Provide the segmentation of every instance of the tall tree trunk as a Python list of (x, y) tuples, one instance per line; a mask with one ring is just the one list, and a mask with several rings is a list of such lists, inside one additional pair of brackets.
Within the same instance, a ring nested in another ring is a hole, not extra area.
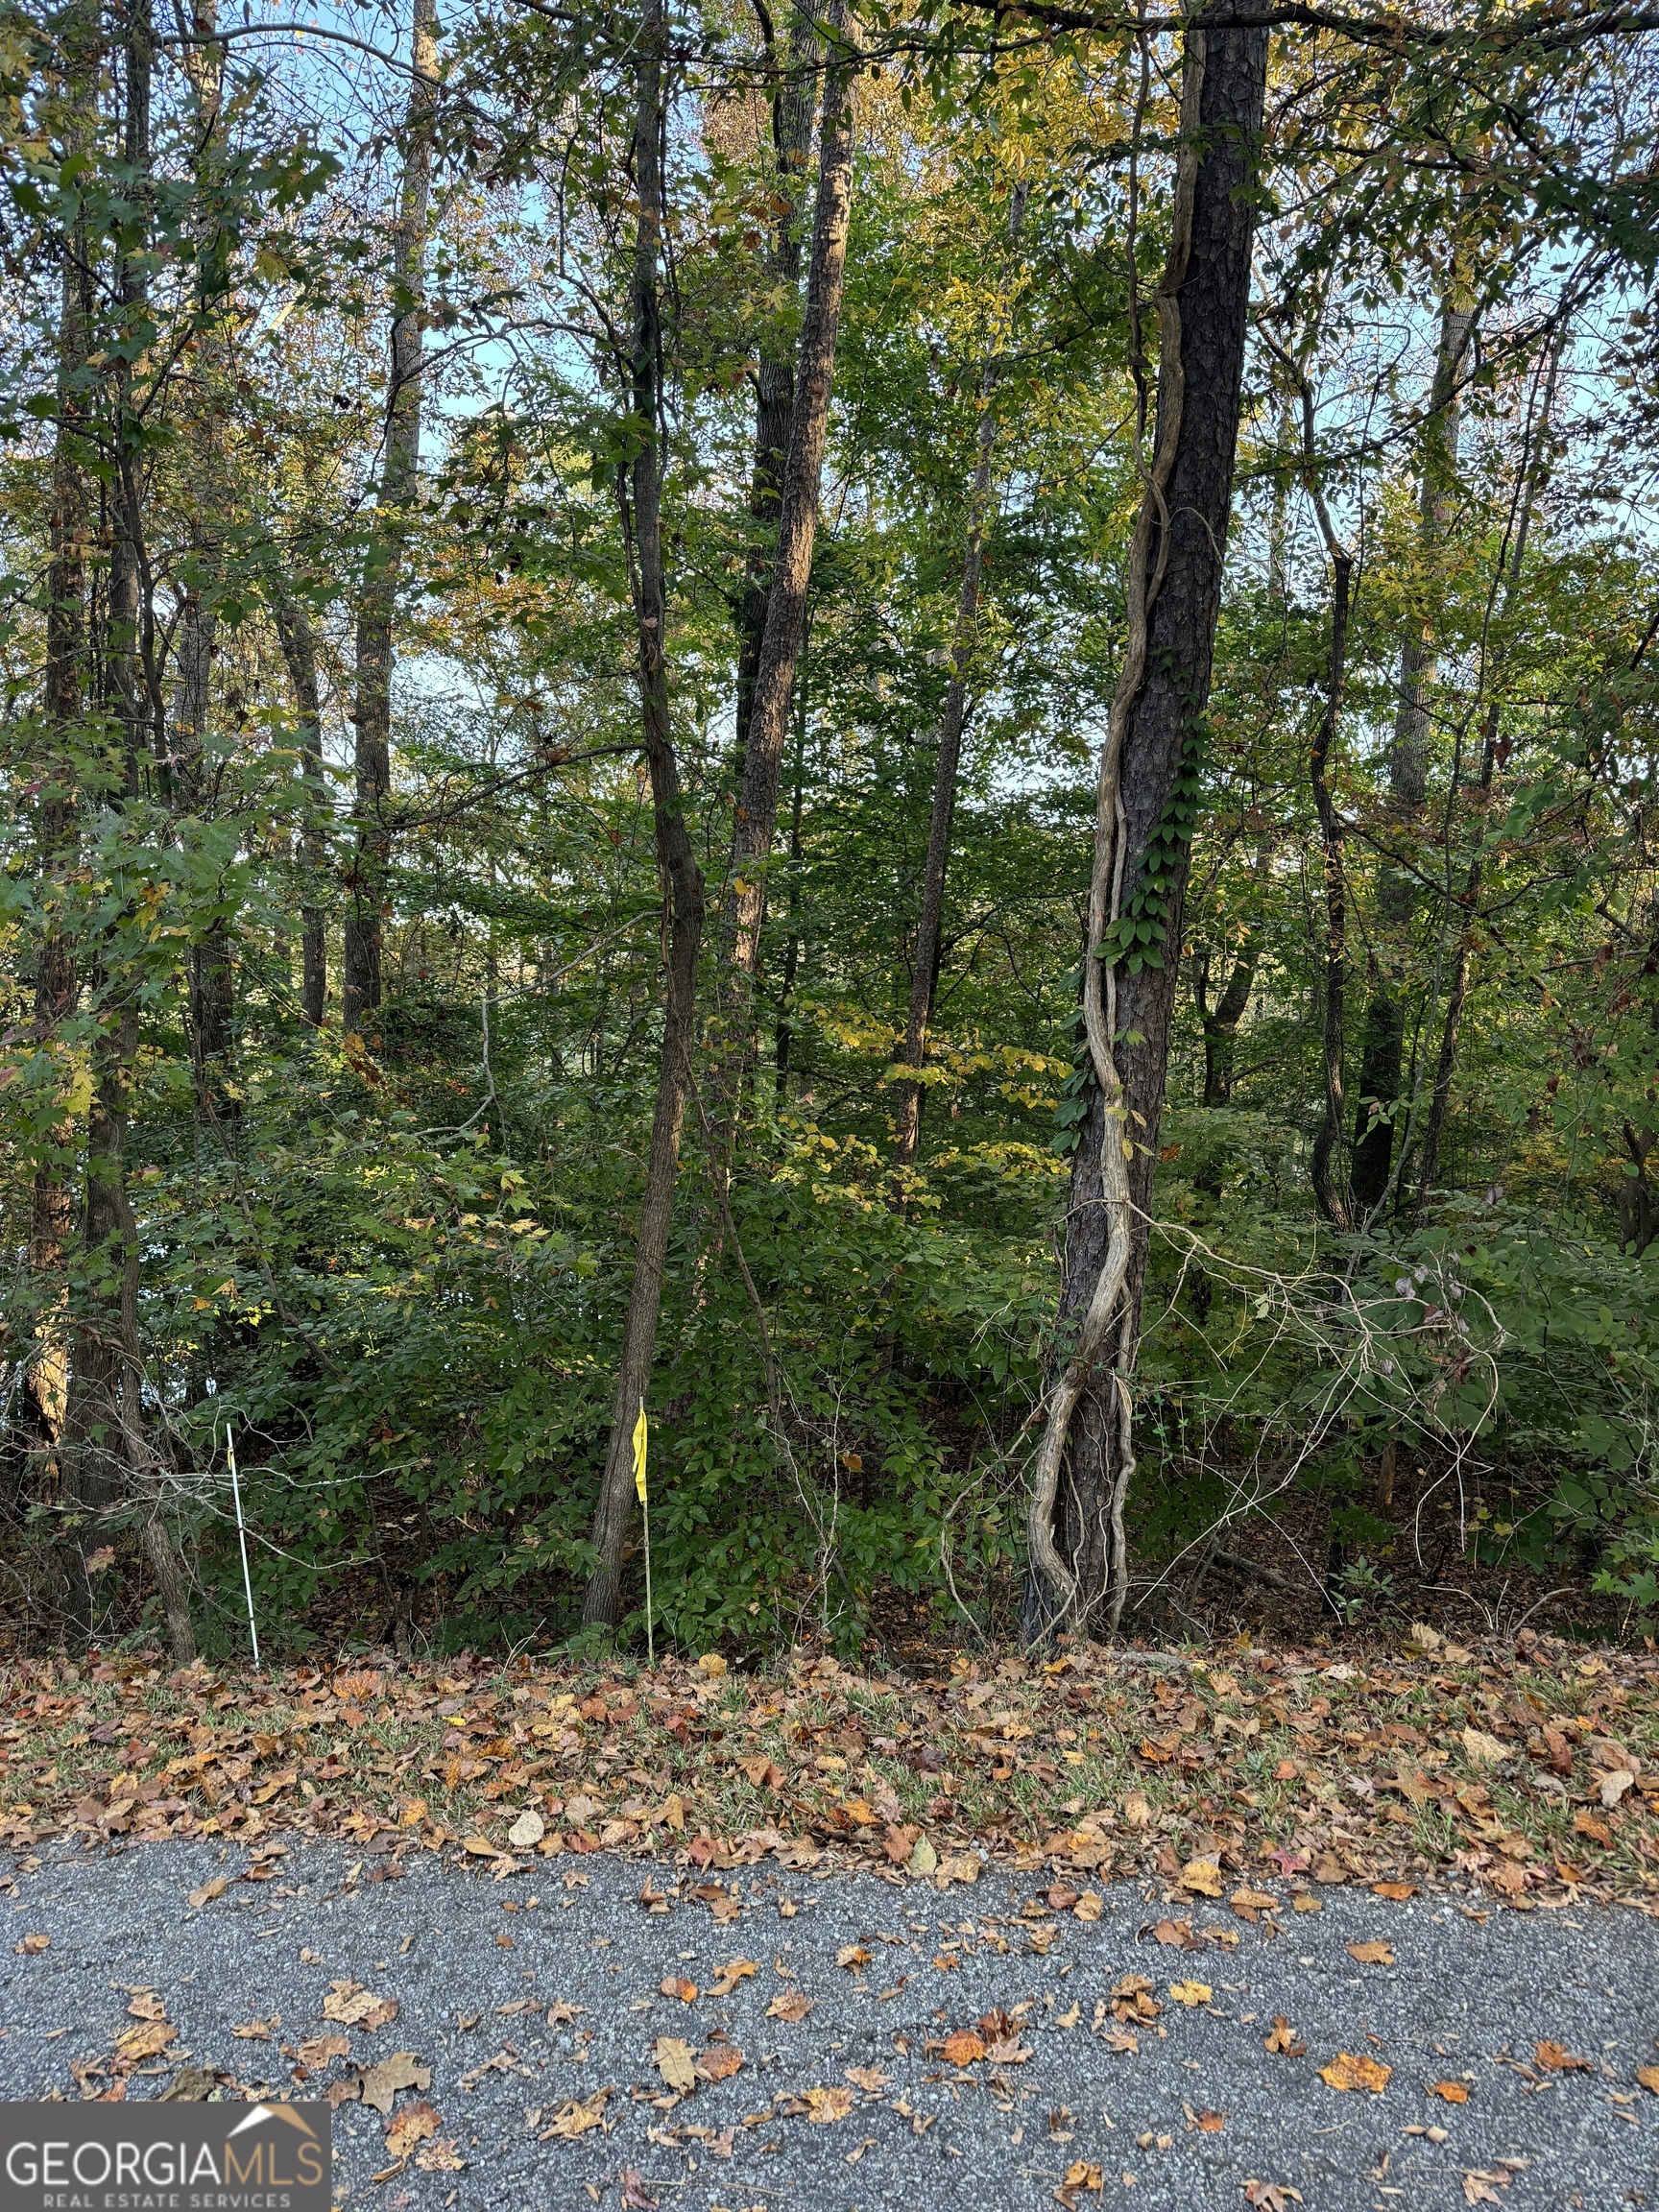
[[(1470, 970), (1483, 881), (1485, 812), (1499, 757), (1503, 711), (1503, 695), (1494, 685), (1484, 718), (1477, 791), (1477, 839), (1456, 902), (1456, 941), (1418, 1175), (1417, 1207), (1425, 1205), (1438, 1169), (1470, 981)], [(1536, 424), (1529, 423), (1523, 455), (1517, 515), (1503, 585), (1502, 611), (1505, 622), (1512, 618), (1526, 555), (1536, 496), (1548, 474), (1551, 421), (1560, 363), (1569, 332), (1565, 319), (1551, 347)]]
[(1326, 1221), (1344, 1231), (1352, 1225), (1353, 1202), (1349, 1176), (1339, 1160), (1344, 1140), (1344, 1053), (1348, 963), (1346, 885), (1342, 823), (1330, 790), (1329, 762), (1338, 727), (1344, 686), (1353, 564), (1351, 552), (1333, 539), (1328, 545), (1332, 559), (1332, 601), (1325, 700), (1310, 755), (1310, 775), (1320, 830), (1325, 919), (1325, 940), (1320, 999), (1321, 1062), (1324, 1112), (1312, 1147), (1311, 1181), (1318, 1210)]
[[(911, 991), (904, 1037), (896, 1054), (897, 1064), (920, 1070), (924, 1068), (940, 960), (945, 890), (974, 647), (977, 629), (985, 532), (991, 510), (996, 422), (992, 403), (1000, 365), (998, 350), (1003, 332), (999, 315), (992, 352), (982, 369), (976, 463), (970, 489), (968, 533), (952, 633), (951, 666), (942, 715), (918, 921), (913, 944)], [(903, 1171), (913, 1165), (919, 1142), (925, 1086), (919, 1081), (900, 1081), (896, 1095), (895, 1166)], [(1017, 242), (1023, 216), (1025, 188), (1015, 186), (1010, 206), (1010, 238)]]
[[(61, 270), (43, 707), (51, 753), (45, 763), (37, 823), (42, 873), (49, 886), (35, 974), (34, 1035), (37, 1046), (50, 1050), (77, 1003), (79, 981), (74, 935), (54, 909), (64, 897), (64, 878), (74, 865), (76, 832), (73, 758), (85, 710), (88, 665), (88, 615), (84, 552), (91, 528), (87, 400), (81, 382), (89, 355), (93, 305), (89, 232), (84, 204), (60, 239)], [(68, 1165), (74, 1139), (73, 1120), (59, 1121), (33, 1174), (30, 1262), (36, 1279), (41, 1349), (30, 1369), (29, 1387), (44, 1435), (56, 1437), (62, 1418), (68, 1358), (60, 1329), (65, 1267), (74, 1229)], [(99, 29), (96, 6), (84, 0), (62, 22), (59, 78), (60, 113), (53, 118), (63, 161), (85, 157), (95, 131)]]
[[(217, 202), (222, 155), (223, 48), (217, 37), (217, 0), (193, 0), (190, 39), (181, 49), (194, 98), (195, 176), (192, 239), (196, 259), (195, 328), (187, 356), (186, 428), (189, 546), (177, 634), (177, 679), (171, 720), (171, 760), (182, 811), (204, 819), (212, 805), (204, 759), (216, 643), (219, 577), (229, 520), (228, 457), (225, 433), (231, 364), (219, 320), (225, 293)], [(236, 1100), (228, 1079), (234, 998), (234, 971), (229, 928), (217, 919), (190, 953), (189, 1031), (199, 1118), (215, 1123), (234, 1117)]]
[(750, 706), (733, 842), (724, 926), (725, 950), (740, 981), (734, 1012), (735, 1050), (746, 1054), (749, 1023), (749, 987), (757, 971), (765, 897), (765, 872), (775, 838), (781, 769), (805, 628), (844, 279), (853, 174), (856, 41), (847, 25), (844, 0), (829, 0), (825, 21), (832, 51), (825, 79), (819, 171), (806, 301), (798, 360), (795, 404), (780, 500), (777, 543)]
[(1238, 1031), (1248, 1004), (1262, 948), (1261, 932), (1250, 926), (1236, 956), (1220, 998), (1212, 1010), (1207, 1001), (1207, 984), (1200, 983), (1195, 990), (1202, 1027), (1204, 1053), (1203, 1105), (1207, 1108), (1220, 1108), (1231, 1102)]
[(639, 86), (634, 143), (635, 180), (639, 208), (632, 286), (632, 400), (642, 442), (625, 482), (619, 482), (624, 533), (630, 543), (637, 621), (642, 739), (651, 780), (658, 863), (665, 890), (667, 954), (664, 1032), (630, 1295), (608, 1448), (591, 1536), (597, 1560), (584, 1601), (583, 1623), (613, 1626), (619, 1615), (621, 1562), (635, 1497), (631, 1434), (648, 1392), (667, 1253), (696, 1015), (696, 973), (704, 921), (704, 881), (688, 834), (673, 740), (665, 640), (666, 601), (661, 535), (660, 266), (664, 207), (661, 156), (665, 33), (662, 0), (648, 0), (637, 50)]
[(1082, 1006), (1095, 1085), (1073, 1166), (1059, 1317), (1067, 1357), (1050, 1383), (1029, 1503), (1025, 1636), (1035, 1643), (1062, 1625), (1080, 1633), (1116, 1628), (1128, 1589), (1124, 1504), (1135, 1465), (1131, 1387), (1149, 1241), (1149, 1216), (1205, 709), (1210, 683), (1236, 447), (1249, 301), (1256, 156), (1262, 120), (1268, 31), (1256, 25), (1210, 28), (1200, 12), (1184, 35), (1181, 132), (1168, 263), (1157, 301), (1161, 337), (1155, 445), (1129, 563), (1125, 659), (1101, 756)]
[(321, 709), (314, 637), (305, 609), (280, 587), (273, 597), (273, 613), (293, 691), (298, 729), (305, 809), (301, 830), (302, 1011), (312, 1028), (321, 1028), (325, 1021), (327, 994), (325, 915), (321, 900), (326, 855), (327, 793), (323, 768)]
[[(126, 1151), (131, 1092), (139, 1041), (138, 976), (127, 966), (118, 925), (101, 947), (94, 983), (99, 1008), (85, 1152), (82, 1243), (65, 1419), (64, 1501), (74, 1527), (67, 1619), (82, 1640), (91, 1631), (91, 1583), (86, 1562), (104, 1511), (143, 1490), (149, 1467), (143, 1436), (142, 1359), (138, 1311), (139, 1238), (127, 1186)], [(122, 733), (125, 805), (137, 798), (148, 732), (161, 752), (161, 710), (154, 660), (134, 376), (144, 368), (151, 332), (147, 275), (153, 30), (148, 0), (128, 0), (126, 12), (124, 153), (140, 214), (126, 233), (118, 279), (120, 313), (112, 492), (114, 514), (104, 662), (107, 709)], [(156, 1483), (142, 1523), (143, 1540), (162, 1596), (175, 1658), (182, 1665), (195, 1656), (184, 1581)]]
[(423, 357), (425, 256), (437, 94), (436, 0), (412, 0), (411, 84), (404, 127), (403, 166), (394, 247), (392, 318), (383, 464), (376, 505), (376, 520), (356, 631), (355, 805), (356, 836), (344, 934), (343, 1022), (347, 1032), (358, 1031), (381, 1004), (382, 915), (388, 889), (391, 839), (385, 817), (390, 794), (390, 745), (395, 618), (398, 587), (418, 487)]
[[(1420, 880), (1409, 867), (1385, 865), (1379, 880), (1379, 955), (1372, 971), (1350, 1179), (1357, 1214), (1372, 1214), (1385, 1198), (1391, 1181), (1405, 1049), (1406, 1010), (1403, 990), (1405, 950), (1420, 903)], [(1444, 537), (1460, 431), (1460, 387), (1474, 322), (1461, 283), (1455, 276), (1444, 301), (1423, 445), (1417, 547), (1426, 572), (1431, 571)], [(1403, 844), (1411, 839), (1426, 804), (1431, 736), (1430, 694), (1436, 659), (1431, 613), (1427, 608), (1409, 622), (1401, 649), (1394, 728), (1388, 761), (1388, 812), (1392, 835)]]
[[(774, 318), (763, 332), (757, 364), (755, 445), (750, 496), (751, 539), (739, 609), (739, 637), (735, 694), (735, 759), (741, 763), (746, 751), (754, 687), (765, 628), (774, 538), (777, 530), (795, 404), (794, 328)], [(818, 30), (812, 8), (801, 5), (792, 13), (786, 55), (773, 91), (772, 125), (778, 215), (766, 270), (781, 302), (798, 299), (802, 261), (801, 218), (817, 96)]]

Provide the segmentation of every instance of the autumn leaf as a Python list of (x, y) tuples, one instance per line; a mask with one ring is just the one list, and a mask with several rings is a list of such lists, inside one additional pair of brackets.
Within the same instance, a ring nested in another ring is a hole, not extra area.
[(1503, 1742), (1489, 1733), (1467, 1725), (1461, 1730), (1459, 1740), (1471, 1763), (1479, 1767), (1494, 1767), (1501, 1764), (1508, 1755), (1508, 1750)]
[(1159, 1920), (1152, 1931), (1155, 1941), (1166, 1947), (1187, 1949), (1197, 1949), (1202, 1947), (1192, 1934), (1190, 1923), (1189, 1919), (1173, 1920), (1166, 1917)]
[(791, 1989), (776, 1996), (766, 2008), (767, 2017), (797, 2023), (805, 2019), (813, 2008), (812, 2002), (798, 1989)]
[(201, 1910), (208, 1903), (214, 1901), (225, 1894), (229, 1886), (228, 1878), (218, 1875), (188, 1893), (187, 1901), (192, 1910)]
[(132, 1993), (127, 2009), (130, 2016), (150, 2023), (166, 2019), (166, 2008), (164, 2001), (152, 1990), (138, 1990)]
[(1592, 2070), (1590, 2060), (1573, 2055), (1557, 2042), (1546, 2040), (1535, 2044), (1535, 2058), (1538, 2065), (1550, 2071), (1564, 2073)]
[(712, 2085), (733, 2078), (741, 2068), (744, 2059), (739, 2049), (727, 2041), (716, 2041), (696, 2057), (695, 2073), (698, 2078)]
[(608, 2087), (594, 2091), (586, 2101), (570, 2101), (561, 2107), (548, 2128), (542, 2131), (540, 2140), (578, 2138), (587, 2131), (603, 2125), (605, 2107), (613, 2091)]
[(1304, 2200), (1300, 2192), (1288, 2185), (1268, 2183), (1253, 2178), (1245, 2183), (1244, 2201), (1258, 2212), (1286, 2212), (1290, 2203), (1301, 2204)]
[(1385, 1939), (1369, 1939), (1363, 1941), (1348, 1943), (1345, 1947), (1349, 1955), (1361, 1964), (1391, 1966), (1397, 1962), (1390, 1943)]
[(515, 1849), (523, 1850), (532, 1848), (542, 1840), (545, 1833), (545, 1823), (540, 1812), (533, 1808), (527, 1808), (508, 1830), (508, 1841)]
[(1500, 2168), (1492, 2171), (1467, 2170), (1461, 2176), (1466, 2205), (1489, 2204), (1502, 2204), (1503, 2200), (1498, 2192), (1510, 2186), (1513, 2176), (1504, 2169)]
[(347, 2026), (360, 2028), (371, 2032), (388, 2024), (398, 2016), (398, 2000), (378, 1998), (353, 1980), (334, 1980), (322, 2006), (323, 2018)]
[(949, 2063), (957, 2067), (965, 2067), (986, 2056), (986, 2045), (979, 2035), (969, 2030), (959, 2030), (944, 2040), (941, 2053)]
[(25, 1936), (14, 1947), (14, 1953), (23, 1956), (37, 1956), (48, 1949), (51, 1939), (49, 1935), (42, 1933), (33, 1933)]
[(781, 1788), (785, 1778), (782, 1771), (769, 1756), (763, 1754), (737, 1761), (738, 1767), (753, 1787), (773, 1790)]
[(740, 1981), (754, 1977), (759, 1971), (756, 1961), (740, 1958), (716, 1969), (716, 1978), (712, 1985), (712, 1994), (718, 1997), (729, 1996)]
[(1381, 2094), (1391, 2078), (1392, 2069), (1368, 2056), (1339, 2052), (1330, 2063), (1318, 2070), (1321, 2077), (1333, 2090), (1345, 2091), (1359, 2089)]
[(329, 2033), (305, 2038), (298, 2046), (296, 2056), (300, 2063), (312, 2071), (320, 2070), (337, 2057), (349, 2056), (350, 2048), (349, 2039), (342, 2035)]
[(1190, 2131), (1218, 2132), (1225, 2128), (1226, 2115), (1209, 2108), (1195, 2110), (1188, 2104), (1184, 2108)]
[(1091, 1890), (1081, 1894), (1072, 1910), (1074, 1918), (1083, 1923), (1092, 1924), (1098, 1922), (1103, 1911), (1103, 1900), (1099, 1894)]
[(840, 1967), (853, 1972), (860, 1971), (871, 1960), (872, 1953), (865, 1945), (854, 1943), (844, 1946), (837, 1952), (836, 1964)]
[(1453, 2104), (1462, 2104), (1468, 2102), (1469, 2092), (1463, 2083), (1447, 2080), (1431, 2084), (1427, 2093)]
[(860, 2089), (873, 2096), (881, 2096), (890, 2085), (894, 2078), (878, 2066), (866, 2067), (849, 2067), (843, 2070), (845, 2078)]
[(678, 2094), (690, 2094), (695, 2088), (695, 2055), (691, 2045), (681, 2038), (663, 2036), (657, 2038), (654, 2047), (654, 2061), (666, 2086)]
[(1214, 1994), (1212, 1985), (1195, 1981), (1173, 1982), (1169, 1986), (1169, 1995), (1176, 2002), (1187, 2008), (1193, 2008), (1210, 2003)]
[(360, 2100), (384, 2114), (390, 2114), (397, 2093), (411, 2088), (423, 2091), (430, 2086), (431, 2072), (410, 2052), (399, 2052), (380, 2060), (362, 2072), (360, 2078)]
[(1634, 1785), (1637, 1778), (1635, 1772), (1627, 1767), (1619, 1767), (1603, 1773), (1599, 1780), (1598, 1792), (1602, 1808), (1610, 1810), (1618, 1806), (1623, 1796)]
[(1286, 2016), (1275, 2014), (1271, 2032), (1263, 2041), (1263, 2050), (1270, 2054), (1299, 2056), (1306, 2055), (1307, 2044), (1298, 2039), (1296, 2031)]
[(1417, 1893), (1418, 1887), (1416, 1884), (1400, 1881), (1382, 1881), (1372, 1885), (1372, 1893), (1388, 1901), (1405, 1902)]
[(1221, 1894), (1223, 1884), (1219, 1867), (1213, 1860), (1197, 1858), (1190, 1861), (1183, 1867), (1180, 1877), (1181, 1887), (1209, 1898), (1218, 1898)]
[(405, 2158), (418, 2143), (436, 2135), (441, 2125), (440, 2116), (429, 2103), (421, 2101), (406, 2105), (389, 2120), (385, 2131), (387, 2148), (394, 2157)]
[(665, 1977), (660, 1984), (661, 1993), (687, 2004), (694, 2002), (700, 1994), (698, 1985), (686, 1979), (675, 1977)]
[(1659, 2064), (1636, 2068), (1636, 2079), (1640, 2085), (1655, 2095), (1659, 2095)]
[(130, 2064), (137, 2064), (156, 2056), (177, 2038), (178, 2029), (163, 2020), (146, 2020), (126, 2031), (116, 2038), (115, 2049), (119, 2056)]
[(826, 2125), (845, 2120), (853, 2110), (854, 2100), (851, 2089), (836, 2087), (813, 2087), (805, 2092), (807, 2120), (813, 2124)]
[(1230, 1907), (1236, 1913), (1266, 1911), (1276, 1909), (1278, 1900), (1270, 1894), (1248, 1887), (1243, 1887), (1235, 1892), (1229, 1900)]
[(619, 2176), (620, 2186), (620, 2201), (626, 2212), (655, 2212), (661, 2200), (650, 2194), (643, 2176), (638, 2169), (630, 2166), (621, 2168)]
[(274, 2023), (257, 2019), (242, 2024), (231, 2024), (230, 2033), (239, 2039), (259, 2040), (270, 2040)]

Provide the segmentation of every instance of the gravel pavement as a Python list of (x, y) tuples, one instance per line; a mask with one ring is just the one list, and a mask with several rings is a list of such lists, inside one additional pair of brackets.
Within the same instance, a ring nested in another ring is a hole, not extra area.
[[(1659, 2059), (1659, 1925), (1633, 1910), (1474, 1912), (1460, 1896), (1429, 1893), (1403, 1903), (1327, 1888), (1322, 1910), (1242, 1925), (1220, 1904), (1173, 1904), (1145, 1885), (1108, 1886), (1098, 1920), (1028, 1912), (1038, 1883), (996, 1869), (948, 1892), (864, 1876), (752, 1870), (708, 1878), (603, 1858), (558, 1858), (505, 1883), (413, 1855), (396, 1878), (331, 1846), (298, 1844), (247, 1878), (247, 1852), (179, 1843), (55, 1855), (12, 1871), (0, 1901), (0, 2097), (80, 2096), (108, 2087), (116, 2041), (153, 1990), (179, 2034), (161, 2056), (129, 2071), (126, 2094), (317, 2095), (395, 2053), (410, 2053), (431, 2079), (397, 2097), (391, 2118), (426, 2104), (390, 2151), (385, 2114), (349, 2100), (334, 2115), (338, 2200), (385, 2212), (578, 2212), (590, 2203), (748, 2212), (988, 2212), (1046, 2205), (1243, 2206), (1248, 2183), (1277, 2184), (1309, 2212), (1659, 2207), (1659, 2101), (1636, 2078)], [(743, 2055), (741, 2069), (669, 2104), (656, 2039), (674, 2038), (719, 2074), (723, 2038)], [(939, 2054), (942, 2039), (1001, 2010), (1004, 2050), (958, 2071)], [(324, 2017), (332, 1983), (397, 2001), (397, 2017), (375, 2027)], [(1340, 2051), (1392, 2069), (1382, 2092), (1335, 2089), (1319, 2077)], [(559, 2113), (607, 2088), (603, 2127), (548, 2138)], [(1111, 1993), (1130, 1975), (1143, 1977), (1154, 2018), (1114, 2019)], [(296, 2081), (298, 2046), (328, 2033), (349, 2049)], [(1159, 1943), (1154, 1923), (1189, 1918), (1200, 1949)], [(1381, 1936), (1394, 1962), (1357, 1962), (1347, 1946)], [(1306, 2054), (1267, 2052), (1277, 2014)], [(801, 2020), (767, 2011), (794, 1990), (812, 2003)], [(1540, 2042), (1582, 2062), (1566, 2071), (1538, 2062)], [(741, 1959), (756, 1967), (714, 1995), (720, 1968)], [(226, 1891), (193, 1909), (187, 1895), (218, 1876)], [(660, 1991), (665, 1977), (698, 1987), (692, 2002)], [(1435, 2081), (1467, 2090), (1462, 2104), (1430, 2092)], [(667, 1909), (640, 1907), (647, 1876)]]

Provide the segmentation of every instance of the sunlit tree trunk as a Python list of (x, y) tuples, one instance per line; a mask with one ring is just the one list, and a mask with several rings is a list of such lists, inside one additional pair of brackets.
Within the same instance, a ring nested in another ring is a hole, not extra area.
[(305, 609), (283, 589), (276, 595), (273, 612), (294, 698), (305, 798), (300, 843), (301, 879), (301, 997), (304, 1018), (313, 1028), (321, 1028), (325, 1021), (327, 997), (325, 911), (322, 902), (326, 852), (327, 794), (322, 757), (322, 719), (314, 636)]

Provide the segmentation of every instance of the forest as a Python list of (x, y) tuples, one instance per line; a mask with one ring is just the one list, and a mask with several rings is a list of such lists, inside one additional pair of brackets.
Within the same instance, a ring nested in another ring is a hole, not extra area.
[(1025, 0), (32, 0), (0, 34), (0, 1647), (167, 1647), (176, 1661), (365, 1650), (898, 1648), (1276, 1630), (1659, 1633), (1659, 16), (1584, 0), (1218, 0), (1183, 12)]

